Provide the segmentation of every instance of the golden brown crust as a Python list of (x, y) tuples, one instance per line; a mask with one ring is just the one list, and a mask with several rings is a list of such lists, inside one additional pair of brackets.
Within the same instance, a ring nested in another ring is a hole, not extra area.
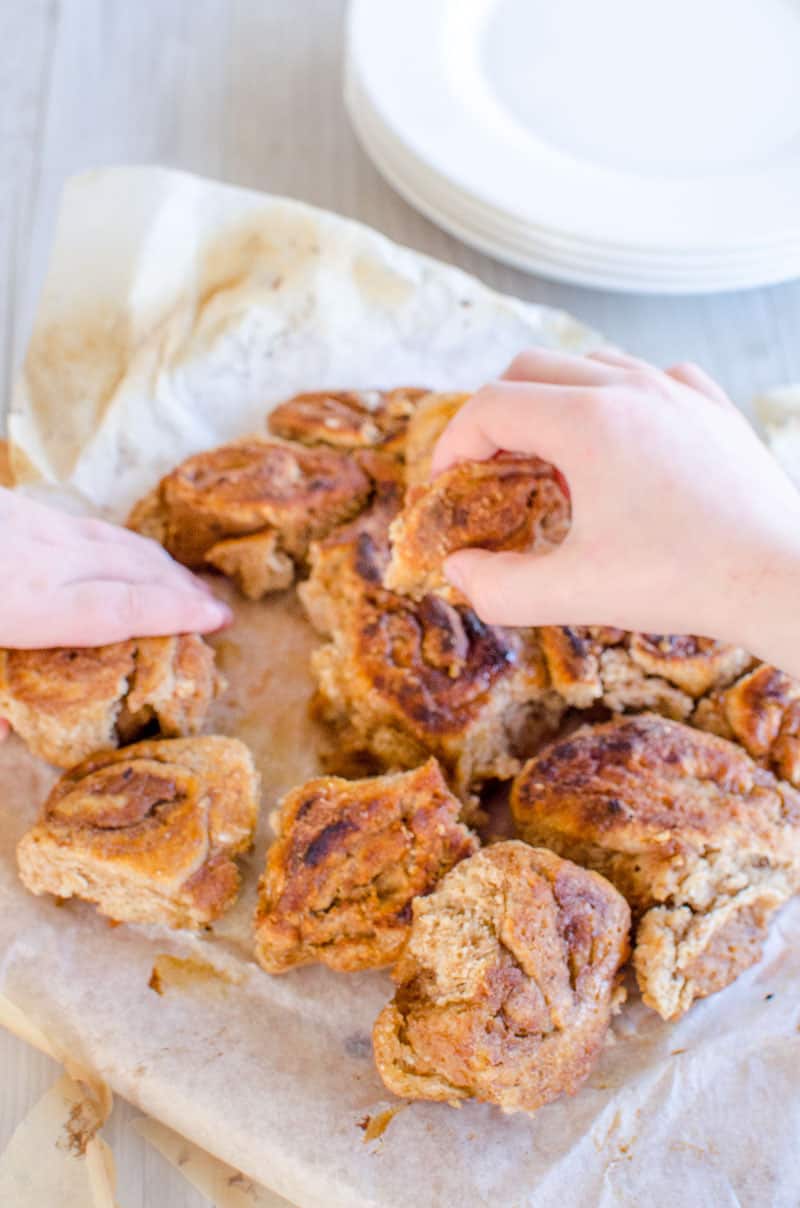
[(404, 491), (402, 467), (393, 459), (378, 453), (366, 453), (357, 455), (373, 483), (373, 493), (370, 505), (351, 522), (332, 531), (327, 537), (312, 544), (309, 551), (310, 575), (307, 581), (298, 586), (298, 595), (313, 625), (322, 635), (331, 637), (342, 613), (372, 587), (379, 588), (388, 556), (388, 526), (401, 507)]
[(295, 568), (291, 558), (281, 551), (279, 535), (273, 531), (266, 531), (242, 537), (236, 537), (217, 542), (206, 551), (205, 560), (212, 567), (234, 581), (241, 592), (248, 599), (257, 600), (270, 593), (288, 588), (294, 580)]
[[(213, 559), (219, 566), (220, 544), (235, 538), (276, 534), (277, 546), (272, 550), (294, 560), (303, 560), (311, 540), (321, 536), (359, 511), (369, 497), (372, 484), (356, 460), (342, 452), (325, 447), (311, 448), (253, 436), (189, 458), (163, 479), (156, 490), (135, 506), (128, 521), (129, 526), (158, 539), (179, 562), (200, 569)], [(223, 546), (222, 559), (237, 556)]]
[(603, 694), (603, 683), (601, 675), (600, 658), (603, 651), (620, 645), (626, 636), (624, 631), (607, 627), (552, 626), (539, 628), (538, 635), (553, 687), (571, 707), (584, 709), (601, 699)]
[(134, 504), (126, 522), (128, 528), (162, 545), (166, 545), (167, 533), (167, 516), (162, 498), (161, 485), (159, 484)]
[(788, 781), (796, 787), (800, 787), (800, 682), (770, 665), (761, 664), (730, 687), (713, 693), (699, 702), (692, 720), (693, 724), (741, 743), (753, 758), (771, 768), (779, 777)]
[(117, 920), (194, 927), (211, 922), (232, 904), (238, 893), (240, 878), (232, 857), (251, 846), (258, 810), (258, 780), (249, 751), (239, 740), (217, 737), (145, 741), (120, 751), (100, 751), (60, 778), (46, 801), (40, 821), (21, 839), (17, 853), (20, 877), (34, 894), (52, 893), (62, 898), (76, 896), (95, 903), (101, 912)]
[(628, 650), (632, 659), (649, 675), (661, 676), (692, 697), (697, 698), (719, 685), (729, 683), (753, 662), (752, 657), (741, 649), (709, 638), (687, 635), (631, 634), (628, 644)]
[(355, 781), (329, 777), (318, 778), (296, 788), (282, 801), (277, 824), (278, 838), (269, 851), (255, 921), (256, 956), (264, 968), (273, 974), (316, 961), (343, 972), (391, 964), (399, 953), (410, 927), (412, 899), (430, 892), (452, 866), (478, 848), (477, 838), (457, 821), (461, 804), (449, 791), (437, 763), (430, 759), (424, 766), (409, 772)]
[(153, 726), (166, 736), (197, 733), (217, 688), (213, 651), (197, 634), (173, 637), (136, 639), (94, 648), (65, 648), (32, 651), (0, 650), (0, 711), (36, 755), (60, 767), (68, 767), (86, 757), (91, 751), (131, 740)]
[(563, 713), (563, 704), (549, 691), (541, 655), (530, 631), (506, 631), (484, 625), (468, 608), (457, 608), (432, 595), (416, 604), (383, 588), (382, 578), (388, 556), (388, 525), (400, 505), (402, 490), (396, 476), (385, 475), (372, 507), (354, 522), (311, 548), (311, 577), (300, 589), (300, 597), (314, 625), (332, 639), (312, 655), (312, 666), (318, 686), (318, 713), (337, 728), (339, 750), (368, 752), (378, 768), (415, 767), (431, 753), (439, 759), (459, 794), (467, 795), (469, 787), (491, 777), (508, 778), (518, 768), (520, 751), (531, 750), (540, 729), (551, 734)]
[(438, 439), (452, 418), (471, 396), (467, 393), (431, 392), (420, 400), (408, 426), (405, 445), (406, 484), (410, 487), (429, 484), (430, 480), (430, 463)]
[(786, 899), (781, 892), (766, 884), (753, 886), (721, 903), (713, 911), (698, 914), (689, 907), (654, 906), (644, 914), (637, 928), (633, 964), (644, 1002), (666, 1019), (679, 1019), (696, 1000), (724, 989), (741, 973), (759, 960), (771, 917)]
[(407, 424), (419, 400), (427, 394), (425, 389), (403, 387), (386, 391), (376, 390), (301, 393), (276, 407), (268, 417), (269, 431), (276, 436), (309, 445), (322, 444), (345, 449), (377, 447), (387, 452), (403, 453)]
[(570, 627), (545, 627), (539, 630), (539, 637), (554, 689), (573, 707), (586, 708), (598, 701), (614, 712), (651, 710), (676, 720), (687, 720), (694, 707), (694, 699), (714, 687), (729, 683), (752, 662), (752, 657), (740, 648), (702, 637), (632, 633), (608, 627), (574, 626)]
[(624, 900), (605, 879), (547, 852), (509, 840), (484, 849), (453, 868), (433, 894), (414, 901), (411, 935), (392, 976), (398, 985), (394, 1000), (378, 1015), (373, 1034), (376, 1064), (386, 1087), (405, 1098), (457, 1101), (471, 1096), (507, 1110), (533, 1111), (563, 1093), (573, 1093), (588, 1075), (603, 1044), (617, 996), (617, 974), (627, 956), (630, 913)]
[(14, 476), (11, 452), (7, 441), (0, 439), (0, 486), (11, 487), (14, 485)]
[(165, 737), (193, 736), (201, 730), (211, 702), (224, 686), (222, 679), (215, 670), (213, 650), (198, 634), (136, 639), (133, 675), (117, 723), (118, 736), (124, 743), (140, 735), (155, 723), (159, 734)]
[[(646, 955), (664, 956), (666, 944), (646, 945), (636, 959), (637, 975), (648, 1002), (668, 1018), (683, 1012), (692, 1001), (733, 980), (758, 949), (752, 934), (755, 919), (764, 919), (800, 886), (800, 793), (756, 765), (740, 746), (651, 714), (581, 729), (567, 739), (550, 745), (529, 762), (512, 787), (512, 810), (519, 832), (529, 843), (542, 844), (606, 875), (627, 898), (639, 919), (656, 906), (667, 908), (648, 923), (647, 932), (673, 923), (681, 932), (673, 938), (672, 967), (648, 969)], [(747, 944), (726, 947), (721, 940), (712, 956), (702, 950), (724, 931), (730, 936), (749, 934)], [(702, 970), (705, 958), (705, 973), (691, 976), (686, 969)]]
[(0, 650), (0, 711), (34, 754), (58, 766), (68, 767), (93, 750), (116, 744), (115, 728), (117, 716), (134, 669), (136, 644), (133, 640), (100, 647), (83, 649)]
[(453, 602), (464, 603), (464, 598), (446, 579), (441, 566), (447, 555), (464, 548), (477, 547), (488, 550), (545, 553), (563, 540), (569, 527), (569, 503), (552, 467), (539, 459), (503, 455), (489, 461), (464, 463), (451, 467), (430, 484), (410, 487), (403, 510), (390, 526), (391, 556), (384, 579), (387, 588), (418, 600), (432, 591)]

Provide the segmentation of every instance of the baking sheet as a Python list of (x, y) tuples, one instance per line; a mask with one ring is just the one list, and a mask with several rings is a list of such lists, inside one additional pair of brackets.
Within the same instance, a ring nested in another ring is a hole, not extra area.
[[(800, 1189), (800, 903), (792, 903), (776, 921), (762, 963), (676, 1025), (666, 1025), (634, 999), (614, 1023), (611, 1039), (586, 1086), (530, 1117), (509, 1116), (484, 1105), (411, 1104), (399, 1112), (374, 1071), (370, 1047), (370, 1025), (391, 991), (386, 973), (340, 975), (315, 967), (271, 979), (250, 956), (249, 916), (269, 834), (265, 816), (282, 792), (314, 772), (321, 737), (307, 717), (308, 653), (316, 640), (290, 595), (258, 604), (236, 603), (236, 625), (215, 641), (231, 689), (213, 718), (217, 730), (238, 735), (252, 746), (266, 785), (258, 847), (246, 863), (247, 886), (235, 911), (202, 936), (109, 924), (86, 905), (31, 898), (17, 881), (13, 852), (54, 776), (13, 738), (0, 748), (0, 990), (33, 1025), (151, 1115), (302, 1208), (449, 1208), (454, 1204), (528, 1207), (695, 1204), (796, 1206)], [(268, 405), (299, 389), (415, 383), (468, 388), (495, 373), (527, 342), (586, 349), (595, 338), (567, 317), (499, 297), (459, 272), (394, 246), (375, 233), (306, 207), (154, 169), (117, 169), (78, 178), (66, 191), (49, 278), (10, 421), (16, 467), (26, 480), (73, 494), (116, 517), (165, 470), (188, 453), (259, 426)]]

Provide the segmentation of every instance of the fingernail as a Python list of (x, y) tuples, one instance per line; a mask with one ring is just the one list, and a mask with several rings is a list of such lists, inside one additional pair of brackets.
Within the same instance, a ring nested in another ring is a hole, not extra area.
[(203, 611), (220, 627), (231, 622), (233, 618), (233, 613), (228, 605), (214, 598), (210, 599), (204, 597), (202, 600)]
[(457, 565), (452, 558), (447, 558), (443, 564), (443, 571), (445, 576), (451, 584), (459, 590), (463, 592), (464, 588), (464, 580)]

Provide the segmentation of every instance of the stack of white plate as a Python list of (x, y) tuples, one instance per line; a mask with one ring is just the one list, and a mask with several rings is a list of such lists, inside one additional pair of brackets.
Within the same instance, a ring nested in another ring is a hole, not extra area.
[(516, 0), (351, 0), (346, 75), (346, 100), (358, 137), (381, 173), (412, 205), (464, 241), (510, 264), (556, 279), (609, 289), (672, 293), (717, 291), (776, 282), (800, 275), (800, 0)]

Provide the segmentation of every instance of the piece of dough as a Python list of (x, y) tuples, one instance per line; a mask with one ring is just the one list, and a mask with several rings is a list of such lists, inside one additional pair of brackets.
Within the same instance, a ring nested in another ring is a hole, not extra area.
[(281, 554), (278, 576), (260, 572), (266, 591), (286, 584), (288, 561), (303, 562), (312, 539), (319, 538), (363, 508), (371, 493), (371, 481), (356, 459), (344, 451), (319, 446), (314, 448), (251, 436), (189, 458), (159, 482), (158, 487), (135, 506), (129, 518), (128, 526), (159, 541), (179, 561), (198, 570), (210, 564), (222, 569), (232, 561), (231, 575), (254, 591), (256, 580), (252, 570), (252, 555), (242, 562), (242, 547), (229, 547), (232, 538), (275, 536), (266, 560), (274, 565)]
[(419, 400), (429, 392), (423, 389), (402, 387), (386, 391), (374, 390), (305, 393), (297, 395), (272, 410), (267, 421), (270, 432), (279, 437), (311, 445), (322, 444), (345, 449), (374, 448), (403, 455), (407, 426)]
[(60, 898), (79, 897), (96, 904), (100, 912), (118, 921), (165, 924), (171, 927), (199, 927), (214, 920), (235, 902), (241, 880), (233, 858), (251, 845), (258, 813), (258, 779), (249, 750), (235, 738), (213, 737), (145, 741), (119, 751), (100, 751), (61, 777), (46, 800), (40, 820), (20, 841), (17, 853), (20, 875), (27, 888), (35, 894), (50, 893)]
[(403, 508), (390, 527), (391, 555), (384, 579), (387, 588), (418, 600), (433, 591), (453, 603), (465, 603), (463, 595), (446, 580), (442, 564), (449, 554), (465, 548), (545, 554), (560, 543), (568, 532), (570, 512), (567, 497), (551, 466), (537, 458), (527, 458), (505, 455), (483, 462), (466, 462), (451, 467), (429, 484), (409, 487)]
[(366, 779), (317, 778), (291, 791), (281, 803), (276, 826), (279, 836), (268, 852), (255, 923), (256, 955), (266, 971), (277, 974), (297, 965), (319, 962), (341, 971), (385, 966), (396, 959), (409, 931), (412, 900), (431, 891), (451, 867), (478, 848), (477, 838), (457, 820), (462, 803), (451, 794), (435, 759), (414, 770)]
[(761, 664), (729, 687), (717, 690), (699, 702), (692, 719), (692, 724), (741, 743), (753, 758), (769, 767), (780, 777), (800, 788), (800, 682), (771, 665)]
[(336, 727), (338, 752), (364, 753), (374, 770), (416, 766), (432, 754), (439, 760), (455, 790), (466, 800), (474, 787), (491, 778), (509, 778), (519, 769), (521, 757), (556, 728), (566, 706), (548, 687), (548, 676), (533, 630), (504, 630), (485, 625), (469, 608), (458, 608), (431, 594), (418, 603), (387, 590), (381, 583), (388, 558), (388, 526), (401, 505), (403, 489), (400, 468), (385, 467), (380, 481), (377, 466), (372, 469), (377, 485), (373, 505), (353, 522), (311, 547), (311, 575), (298, 592), (312, 623), (330, 639), (312, 655), (312, 667), (318, 686), (317, 711), (321, 718)]
[(27, 651), (0, 649), (0, 715), (6, 718), (34, 754), (60, 767), (70, 767), (98, 749), (129, 741), (152, 729), (166, 736), (193, 735), (201, 729), (210, 703), (222, 684), (214, 669), (214, 653), (199, 635), (192, 634), (173, 637), (135, 639), (93, 648), (62, 648)]
[(453, 1101), (473, 1097), (508, 1110), (534, 1111), (563, 1093), (573, 1093), (589, 1074), (604, 1041), (612, 1012), (623, 998), (617, 975), (628, 954), (629, 908), (620, 894), (602, 877), (548, 852), (512, 840), (489, 846), (455, 867), (432, 895), (414, 901), (411, 935), (392, 976), (397, 984), (394, 1000), (378, 1015), (373, 1034), (375, 1060), (388, 1089), (405, 1098)]
[(695, 1001), (727, 985), (758, 958), (771, 914), (800, 888), (800, 793), (756, 764), (739, 745), (664, 718), (646, 714), (581, 729), (537, 754), (517, 777), (512, 790), (512, 811), (519, 833), (530, 843), (543, 845), (605, 875), (627, 897), (638, 923), (633, 962), (644, 1000), (665, 1018), (676, 1019)]

